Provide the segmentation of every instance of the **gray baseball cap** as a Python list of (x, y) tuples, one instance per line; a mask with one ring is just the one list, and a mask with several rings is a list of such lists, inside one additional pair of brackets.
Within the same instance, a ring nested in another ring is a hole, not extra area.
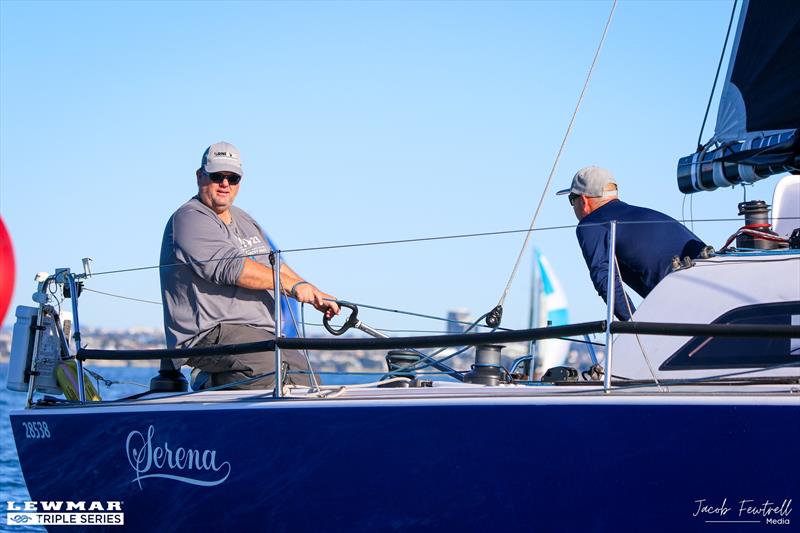
[(588, 166), (579, 170), (574, 176), (570, 188), (558, 191), (556, 195), (563, 195), (571, 193), (591, 197), (616, 196), (616, 192), (604, 191), (606, 185), (611, 184), (617, 185), (615, 179), (611, 172), (600, 167), (594, 166)]
[(239, 150), (233, 144), (222, 141), (211, 145), (207, 148), (202, 157), (201, 170), (209, 174), (217, 172), (231, 172), (243, 177), (243, 169)]

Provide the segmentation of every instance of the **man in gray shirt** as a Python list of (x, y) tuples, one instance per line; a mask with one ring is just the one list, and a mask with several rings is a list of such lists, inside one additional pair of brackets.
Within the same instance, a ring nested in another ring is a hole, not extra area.
[[(268, 257), (270, 249), (264, 232), (251, 215), (232, 205), (239, 191), (243, 172), (239, 150), (227, 142), (218, 142), (205, 151), (197, 176), (198, 194), (180, 207), (168, 221), (163, 237), (160, 258), (160, 276), (167, 347), (182, 348), (247, 343), (269, 340), (275, 337), (274, 304), (274, 276)], [(274, 352), (260, 352), (231, 356), (199, 357), (174, 361), (178, 366), (184, 362), (209, 374), (210, 380), (206, 386), (220, 386), (274, 371)], [(302, 303), (309, 303), (329, 318), (338, 313), (339, 308), (333, 298), (300, 277), (286, 265), (281, 265), (281, 286), (284, 292)], [(283, 358), (292, 370), (310, 371), (305, 358), (297, 351), (282, 350)], [(231, 388), (273, 388), (275, 375)], [(289, 381), (296, 384), (309, 384), (308, 375), (290, 374)]]

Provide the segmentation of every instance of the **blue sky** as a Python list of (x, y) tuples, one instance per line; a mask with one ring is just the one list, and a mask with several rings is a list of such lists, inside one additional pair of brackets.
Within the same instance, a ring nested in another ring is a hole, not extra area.
[[(172, 212), (196, 192), (194, 173), (206, 146), (221, 139), (235, 143), (242, 151), (246, 174), (236, 203), (256, 217), (283, 249), (527, 228), (575, 104), (612, 2), (0, 2), (0, 212), (14, 240), (18, 276), (12, 305), (30, 304), (34, 273), (59, 267), (80, 268), (82, 257), (93, 256), (95, 272), (157, 264), (163, 226)], [(604, 165), (616, 174), (624, 200), (681, 217), (683, 195), (676, 189), (676, 159), (693, 152), (727, 25), (732, 2), (624, 2), (619, 3), (607, 41), (537, 226), (576, 224), (567, 202), (551, 193), (567, 185), (576, 169), (589, 164)], [(288, 254), (290, 265), (322, 289), (352, 301), (442, 316), (451, 308), (466, 307), (478, 315), (493, 308), (501, 294), (524, 237), (519, 235)], [(572, 322), (604, 318), (604, 305), (593, 289), (572, 230), (538, 233), (533, 241), (550, 260), (567, 291)], [(86, 293), (81, 299), (81, 324), (112, 327), (161, 326), (161, 307)], [(151, 300), (160, 299), (156, 270), (94, 277), (88, 288)], [(694, 218), (733, 218), (743, 192), (739, 189), (693, 195)], [(527, 325), (530, 249), (506, 304), (504, 326)], [(442, 325), (364, 310), (364, 320), (374, 326), (440, 329)], [(719, 248), (737, 223), (694, 224), (697, 235)], [(748, 198), (771, 200), (774, 177), (748, 189)]]

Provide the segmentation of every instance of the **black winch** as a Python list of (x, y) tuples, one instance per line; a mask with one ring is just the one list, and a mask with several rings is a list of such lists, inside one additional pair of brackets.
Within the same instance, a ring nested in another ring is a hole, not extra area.
[[(392, 350), (386, 353), (386, 359), (388, 371), (396, 377), (405, 377), (412, 381), (416, 379), (416, 370), (411, 368), (420, 361), (421, 357), (419, 353), (413, 350)], [(409, 387), (412, 383), (408, 381), (400, 381), (381, 385), (381, 387)], [(402, 370), (406, 368), (410, 368), (408, 370)]]
[(765, 250), (769, 250), (781, 248), (785, 246), (775, 239), (779, 239), (778, 234), (773, 231), (769, 219), (769, 210), (770, 206), (763, 200), (755, 200), (738, 203), (738, 214), (745, 216), (745, 224), (736, 237), (736, 244), (737, 248), (744, 248)]
[(504, 345), (478, 345), (476, 348), (475, 361), (470, 372), (465, 375), (464, 382), (495, 386), (502, 382), (504, 383), (508, 382), (508, 374), (501, 364), (501, 351)]

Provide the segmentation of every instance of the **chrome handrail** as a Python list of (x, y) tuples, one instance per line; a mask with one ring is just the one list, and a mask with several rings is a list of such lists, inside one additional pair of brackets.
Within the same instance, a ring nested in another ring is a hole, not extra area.
[(276, 341), (275, 346), (275, 383), (273, 395), (276, 399), (282, 397), (282, 389), (281, 385), (283, 380), (282, 371), (282, 358), (281, 349), (278, 345), (277, 341), (281, 338), (282, 329), (280, 272), (281, 266), (280, 251), (273, 251), (269, 257), (272, 266), (274, 278), (274, 307), (275, 337)]

